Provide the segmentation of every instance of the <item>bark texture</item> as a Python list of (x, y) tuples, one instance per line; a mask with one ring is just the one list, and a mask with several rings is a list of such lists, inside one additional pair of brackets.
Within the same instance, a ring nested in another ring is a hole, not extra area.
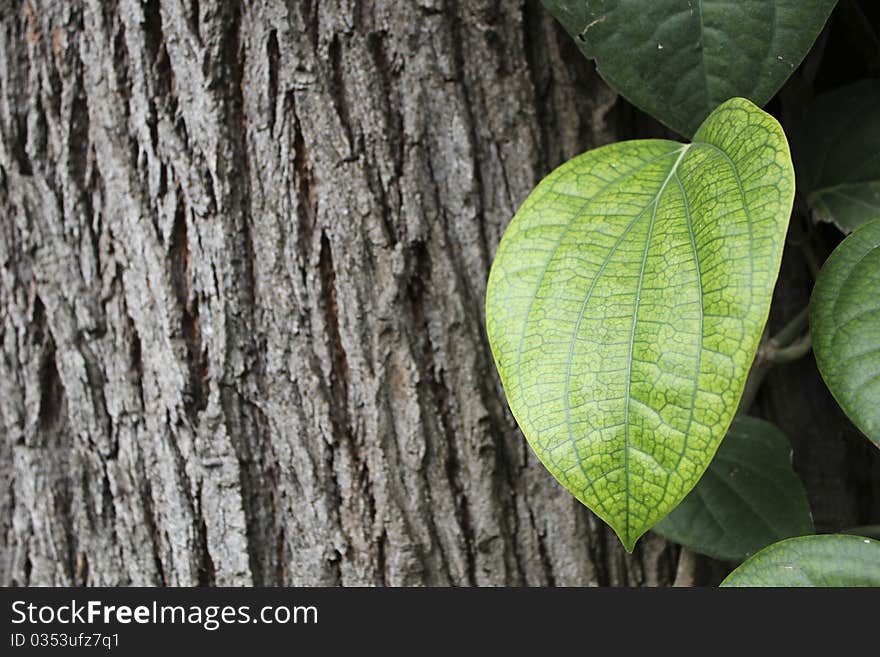
[(628, 114), (535, 0), (148, 0), (2, 1), (0, 11), (0, 579), (4, 585), (521, 585), (669, 584), (676, 576), (678, 549), (651, 535), (627, 556), (611, 532), (557, 485), (530, 453), (505, 405), (483, 330), (484, 283), (500, 234), (526, 194), (553, 166), (588, 148), (617, 139)]
[(38, 2), (4, 2), (0, 40), (0, 201), (3, 215), (0, 425), (2, 432), (2, 577), (5, 584), (553, 584), (665, 583), (674, 575), (674, 550), (650, 538), (633, 558), (624, 556), (612, 535), (557, 486), (530, 454), (504, 404), (483, 331), (484, 282), (501, 231), (532, 186), (561, 160), (616, 137), (606, 118), (616, 99), (583, 64), (537, 2), (474, 0), (307, 0), (236, 3), (200, 1)]

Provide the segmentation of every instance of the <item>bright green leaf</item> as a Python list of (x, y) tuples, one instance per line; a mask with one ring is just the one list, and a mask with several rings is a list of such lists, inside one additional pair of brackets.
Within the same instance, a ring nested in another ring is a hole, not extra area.
[(513, 414), (539, 458), (564, 486), (614, 528), (627, 549), (683, 499), (703, 474), (731, 422), (766, 321), (794, 193), (794, 175), (784, 134), (776, 121), (745, 99), (733, 99), (714, 111), (690, 145), (659, 139), (621, 142), (590, 151), (562, 165), (537, 186), (507, 228), (492, 266), (487, 289), (487, 329), (495, 360)]
[(791, 466), (791, 447), (786, 437), (772, 423), (746, 416), (736, 416), (716, 455), (700, 481), (679, 506), (655, 527), (654, 531), (694, 551), (723, 560), (740, 561), (781, 539), (814, 533), (810, 510), (803, 486)]
[(788, 539), (767, 547), (734, 570), (720, 585), (726, 587), (827, 587), (880, 586), (880, 542), (866, 538), (846, 535), (820, 535)]
[(880, 219), (866, 224), (847, 237), (834, 251), (821, 269), (810, 303), (810, 319), (814, 353), (818, 367), (830, 391), (850, 419), (867, 437), (880, 447)]
[(797, 174), (798, 187), (804, 193), (816, 219), (834, 223), (846, 233), (871, 220), (880, 217), (880, 80), (864, 80), (820, 96), (808, 107), (792, 139), (792, 145)]
[(635, 105), (687, 137), (714, 108), (731, 97), (742, 96), (762, 105), (774, 95), (803, 59), (820, 32), (837, 0), (773, 0), (741, 2), (727, 0), (543, 0), (544, 4), (568, 31), (586, 56), (596, 60), (597, 70), (609, 84)]

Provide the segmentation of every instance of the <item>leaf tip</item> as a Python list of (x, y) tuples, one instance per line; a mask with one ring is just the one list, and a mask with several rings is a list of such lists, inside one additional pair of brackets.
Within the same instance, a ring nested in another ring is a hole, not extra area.
[(624, 548), (628, 554), (632, 554), (636, 545), (641, 537), (644, 535), (644, 531), (635, 531), (630, 527), (626, 527), (623, 531), (619, 530), (617, 526), (612, 525), (612, 528), (615, 532)]

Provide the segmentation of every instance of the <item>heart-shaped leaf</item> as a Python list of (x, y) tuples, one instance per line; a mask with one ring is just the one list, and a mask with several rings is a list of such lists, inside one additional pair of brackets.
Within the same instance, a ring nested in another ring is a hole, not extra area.
[(732, 99), (717, 109), (700, 128), (692, 145), (657, 139), (623, 142), (592, 150), (562, 165), (537, 186), (507, 228), (492, 266), (487, 289), (487, 329), (495, 360), (513, 414), (539, 458), (564, 486), (614, 528), (627, 550), (685, 497), (703, 474), (731, 422), (766, 321), (794, 193), (794, 175), (786, 139), (777, 121), (744, 99)]
[(576, 41), (584, 54), (595, 61), (599, 72), (605, 80), (631, 102), (683, 135), (689, 136), (714, 108), (731, 97), (742, 96), (762, 106), (776, 93), (806, 55), (838, 0), (773, 0), (742, 2), (726, 0), (543, 0), (544, 4)]
[(814, 534), (814, 528), (804, 488), (791, 466), (791, 447), (785, 435), (770, 422), (746, 416), (736, 416), (717, 453), (699, 483), (675, 509), (655, 527), (654, 531), (694, 551), (722, 560), (741, 561), (776, 541), (795, 536)]
[(721, 587), (829, 587), (880, 586), (880, 542), (867, 538), (845, 535), (819, 535), (787, 539), (766, 548), (742, 564), (723, 581)]
[(862, 226), (845, 239), (834, 251), (821, 269), (810, 302), (810, 321), (814, 353), (818, 367), (830, 391), (849, 418), (867, 437), (880, 447), (880, 218)]
[(798, 188), (804, 193), (816, 219), (834, 223), (843, 231), (848, 233), (864, 223), (880, 217), (880, 80), (864, 80), (817, 97), (806, 111), (792, 139), (793, 154), (796, 167)]

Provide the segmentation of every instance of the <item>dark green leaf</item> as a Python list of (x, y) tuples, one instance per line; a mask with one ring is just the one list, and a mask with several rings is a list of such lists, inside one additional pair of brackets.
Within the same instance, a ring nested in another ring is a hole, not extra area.
[(814, 351), (818, 367), (830, 391), (850, 419), (867, 437), (880, 447), (880, 218), (862, 226), (844, 240), (834, 251), (821, 269), (810, 303), (810, 320)]
[(740, 561), (781, 539), (815, 533), (804, 487), (791, 467), (791, 450), (788, 440), (773, 424), (756, 418), (737, 416), (709, 467), (698, 484), (678, 507), (655, 527), (654, 531), (694, 551), (723, 560)]
[(709, 0), (543, 0), (544, 4), (574, 38), (585, 55), (596, 60), (597, 68), (605, 80), (631, 102), (685, 136), (690, 136), (712, 110), (727, 99), (740, 95), (762, 106), (774, 95), (799, 64), (811, 47), (837, 0), (779, 0), (753, 1)]
[(804, 193), (815, 217), (819, 220), (834, 223), (846, 233), (873, 219), (880, 218), (880, 80), (864, 80), (817, 97), (809, 107), (794, 134), (792, 141), (799, 190)]

